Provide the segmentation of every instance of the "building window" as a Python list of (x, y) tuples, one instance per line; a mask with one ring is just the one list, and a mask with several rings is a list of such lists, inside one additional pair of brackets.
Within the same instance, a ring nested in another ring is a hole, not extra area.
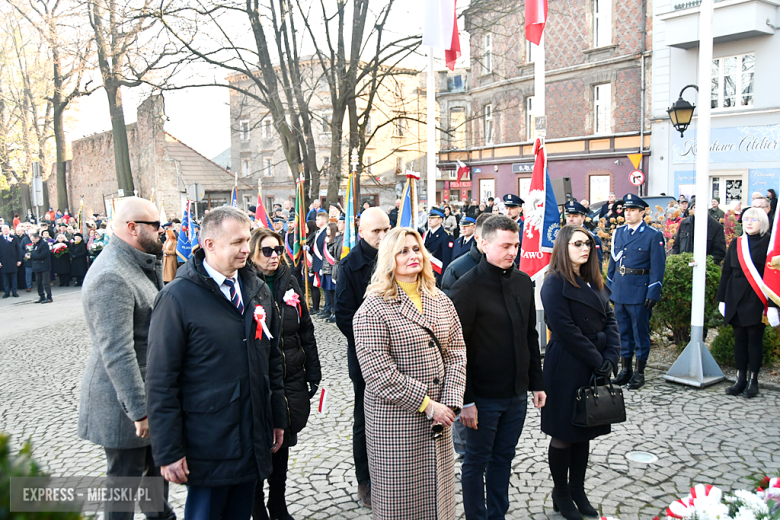
[(488, 104), (484, 106), (483, 117), (483, 122), (484, 130), (485, 144), (493, 144), (494, 140), (494, 130), (492, 108), (492, 104)]
[(526, 63), (532, 63), (536, 61), (539, 51), (539, 47), (526, 39)]
[(465, 110), (462, 108), (458, 108), (450, 110), (450, 142), (451, 148), (460, 149), (464, 149), (466, 146), (466, 121)]
[(249, 159), (242, 159), (241, 167), (242, 175), (245, 177), (250, 177), (251, 175), (251, 163)]
[(271, 131), (272, 121), (269, 119), (264, 119), (262, 125), (262, 135), (263, 139), (270, 139), (271, 137)]
[(370, 135), (372, 131), (372, 118), (370, 114), (366, 116), (365, 135)]
[(483, 73), (486, 74), (492, 73), (493, 69), (493, 65), (492, 60), (493, 56), (492, 41), (492, 34), (487, 34), (483, 36), (483, 46), (482, 61)]
[(530, 96), (526, 98), (526, 130), (527, 140), (531, 141), (535, 140), (535, 123), (534, 104), (535, 96)]
[(322, 126), (321, 131), (322, 134), (331, 134), (332, 112), (326, 112), (321, 115)]
[(406, 119), (402, 116), (396, 116), (395, 123), (395, 137), (404, 137), (406, 133)]
[(589, 189), (588, 196), (590, 201), (593, 202), (604, 201), (608, 199), (608, 195), (612, 190), (611, 184), (612, 180), (610, 175), (591, 175), (589, 178)]
[(270, 157), (264, 157), (263, 160), (263, 175), (266, 177), (272, 177), (273, 175), (272, 158)]
[(265, 211), (269, 212), (269, 216), (273, 216), (273, 211), (274, 197), (272, 196), (266, 196), (265, 207)]
[(598, 134), (611, 133), (611, 84), (608, 83), (594, 86), (594, 133)]
[(365, 159), (365, 163), (366, 165), (365, 169), (368, 175), (373, 175), (373, 157), (369, 156), (368, 155)]
[(245, 121), (240, 121), (240, 137), (241, 141), (249, 141), (250, 139), (250, 132), (249, 121), (243, 120)]
[(247, 211), (249, 206), (254, 204), (251, 196), (247, 195), (243, 195), (243, 207), (244, 211)]
[(594, 10), (594, 47), (600, 47), (612, 44), (612, 0), (593, 0)]
[(396, 174), (400, 174), (404, 172), (404, 158), (402, 157), (396, 157)]
[(715, 109), (745, 106), (753, 106), (754, 89), (755, 53), (714, 59), (712, 67), (711, 102), (711, 108)]

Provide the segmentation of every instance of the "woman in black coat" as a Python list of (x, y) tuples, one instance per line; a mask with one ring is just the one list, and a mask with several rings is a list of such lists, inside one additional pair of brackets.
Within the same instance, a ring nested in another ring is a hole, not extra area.
[[(64, 234), (58, 234), (55, 241), (52, 245), (52, 272), (57, 275), (59, 279), (59, 287), (66, 287), (70, 285), (71, 267), (71, 263), (70, 246)], [(59, 253), (55, 252), (59, 244), (65, 244), (66, 248), (65, 253)]]
[(313, 325), (306, 303), (304, 294), (287, 263), (282, 237), (266, 227), (253, 230), (250, 242), (250, 257), (257, 271), (257, 276), (269, 286), (280, 316), (278, 330), (273, 331), (274, 336), (279, 338), (279, 345), (284, 364), (284, 378), (285, 396), (288, 408), (288, 422), (282, 447), (272, 456), (273, 474), (268, 478), (269, 488), (268, 509), (266, 514), (263, 490), (264, 481), (259, 480), (256, 487), (253, 514), (254, 519), (267, 519), (269, 512), (272, 519), (291, 520), (286, 504), (285, 493), (289, 448), (297, 444), (297, 435), (306, 425), (310, 411), (310, 400), (316, 392), (321, 379), (321, 370)]
[[(744, 248), (743, 252), (749, 251), (749, 256), (759, 276), (763, 277), (767, 252), (770, 240), (769, 221), (764, 210), (759, 208), (749, 208), (742, 215), (744, 235), (731, 241), (723, 266), (717, 297), (720, 311), (724, 317), (724, 323), (732, 325), (734, 332), (734, 349), (737, 379), (734, 385), (726, 389), (727, 395), (737, 395), (742, 393), (747, 398), (755, 397), (758, 393), (758, 373), (761, 367), (763, 356), (763, 336), (765, 324), (762, 319), (766, 307), (752, 287), (739, 261), (737, 248)], [(770, 306), (767, 312), (770, 324), (778, 326), (778, 311), (771, 299), (767, 299)]]
[(620, 338), (615, 316), (609, 302), (611, 292), (604, 284), (593, 245), (593, 236), (581, 226), (565, 225), (558, 233), (551, 259), (549, 271), (541, 291), (541, 296), (551, 337), (546, 350), (543, 371), (547, 401), (541, 412), (541, 430), (552, 437), (548, 453), (549, 466), (554, 482), (552, 497), (555, 510), (560, 512), (568, 520), (581, 520), (581, 515), (600, 516), (589, 502), (584, 490), (585, 475), (589, 456), (589, 440), (610, 433), (610, 425), (588, 428), (571, 425), (577, 389), (589, 384), (594, 373), (600, 379), (608, 380), (615, 370), (620, 351)]
[(75, 279), (75, 287), (81, 286), (88, 267), (87, 261), (88, 251), (86, 243), (83, 239), (83, 235), (80, 233), (75, 233), (73, 243), (70, 247), (71, 265), (70, 275)]

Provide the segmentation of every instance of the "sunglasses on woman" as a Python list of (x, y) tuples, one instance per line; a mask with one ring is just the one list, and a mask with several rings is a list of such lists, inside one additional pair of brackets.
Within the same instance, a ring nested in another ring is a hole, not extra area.
[(583, 247), (592, 248), (593, 242), (589, 240), (585, 241), (580, 240), (573, 242), (569, 242), (569, 244), (574, 245), (577, 249), (582, 249)]
[(444, 430), (444, 426), (441, 424), (437, 423), (432, 426), (431, 431), (431, 437), (432, 439), (436, 439), (442, 436)]
[(263, 256), (269, 258), (275, 253), (280, 256), (284, 253), (285, 249), (283, 246), (278, 246), (274, 247), (262, 247), (261, 249)]

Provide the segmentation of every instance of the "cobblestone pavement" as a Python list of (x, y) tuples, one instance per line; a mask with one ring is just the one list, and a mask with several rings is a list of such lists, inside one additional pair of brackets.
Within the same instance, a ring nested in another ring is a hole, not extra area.
[[(780, 474), (780, 433), (777, 426), (780, 413), (780, 392), (764, 391), (754, 400), (724, 396), (725, 383), (701, 390), (665, 383), (661, 371), (649, 370), (647, 386), (639, 391), (625, 391), (629, 421), (613, 428), (612, 434), (591, 443), (591, 462), (586, 486), (592, 502), (600, 506), (603, 514), (628, 519), (650, 519), (673, 500), (686, 493), (693, 483), (712, 483), (725, 489), (748, 487), (750, 475)], [(90, 347), (83, 317), (76, 317), (56, 326), (42, 317), (37, 331), (10, 332), (6, 326), (0, 340), (0, 430), (11, 433), (17, 445), (24, 439), (31, 438), (36, 459), (55, 475), (101, 475), (106, 468), (102, 449), (77, 438), (76, 429), (80, 382)], [(299, 520), (309, 518), (370, 518), (370, 511), (358, 506), (351, 452), (352, 387), (347, 375), (346, 342), (335, 326), (318, 322), (316, 331), (324, 373), (323, 386), (330, 390), (325, 415), (313, 414), (291, 455), (287, 498), (291, 513)], [(552, 483), (546, 463), (547, 439), (539, 430), (539, 410), (530, 410), (518, 447), (511, 480), (509, 518), (562, 519), (552, 511), (550, 496)], [(656, 454), (658, 461), (651, 464), (630, 463), (624, 455), (634, 450)], [(172, 503), (182, 519), (186, 488), (172, 485)], [(69, 305), (80, 305), (75, 295)], [(5, 321), (3, 308), (0, 325)]]

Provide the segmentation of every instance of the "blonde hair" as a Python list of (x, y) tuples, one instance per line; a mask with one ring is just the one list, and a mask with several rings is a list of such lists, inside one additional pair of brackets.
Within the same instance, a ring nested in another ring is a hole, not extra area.
[(437, 298), (436, 284), (430, 261), (431, 255), (425, 248), (424, 243), (418, 232), (410, 228), (396, 228), (389, 231), (380, 243), (377, 255), (377, 263), (369, 285), (366, 291), (366, 295), (375, 294), (386, 300), (398, 299), (398, 287), (395, 282), (396, 256), (402, 251), (407, 236), (414, 236), (421, 250), (423, 261), (423, 267), (417, 278), (419, 293), (424, 293), (433, 299)]
[(742, 218), (743, 222), (746, 217), (756, 218), (760, 224), (759, 234), (764, 235), (769, 229), (769, 221), (768, 217), (766, 213), (763, 209), (754, 207), (750, 207), (742, 213)]

